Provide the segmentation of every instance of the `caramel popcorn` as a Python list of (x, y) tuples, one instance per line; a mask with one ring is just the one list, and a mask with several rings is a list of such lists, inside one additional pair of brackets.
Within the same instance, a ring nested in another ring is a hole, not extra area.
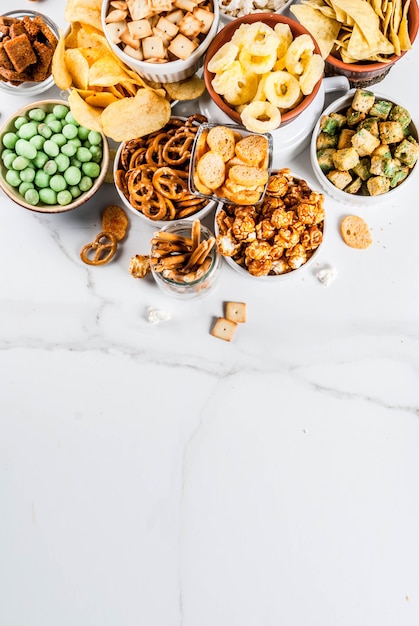
[(295, 270), (305, 264), (322, 242), (325, 215), (323, 194), (311, 190), (306, 181), (294, 178), (289, 169), (285, 168), (271, 175), (264, 200), (261, 204), (243, 207), (239, 205), (227, 205), (217, 213), (216, 223), (218, 227), (217, 244), (222, 255), (230, 257), (254, 276), (279, 275)]

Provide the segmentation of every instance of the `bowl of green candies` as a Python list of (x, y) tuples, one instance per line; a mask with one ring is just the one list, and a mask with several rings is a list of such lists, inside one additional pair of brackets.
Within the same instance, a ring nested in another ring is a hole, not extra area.
[(106, 137), (101, 133), (90, 130), (76, 121), (67, 102), (62, 100), (44, 100), (25, 105), (19, 109), (0, 127), (0, 187), (10, 199), (24, 208), (41, 213), (59, 213), (75, 209), (93, 197), (105, 179), (109, 164), (109, 148)]

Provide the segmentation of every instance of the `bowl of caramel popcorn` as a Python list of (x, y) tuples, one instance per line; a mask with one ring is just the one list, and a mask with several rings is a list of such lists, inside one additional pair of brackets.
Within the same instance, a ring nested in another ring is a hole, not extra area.
[(52, 74), (52, 61), (59, 37), (59, 30), (57, 25), (48, 17), (36, 11), (26, 10), (14, 10), (0, 15), (0, 90), (8, 94), (27, 97), (41, 94), (54, 86), (54, 80)]
[(305, 180), (295, 177), (288, 168), (272, 171), (267, 187), (267, 191), (261, 204), (256, 206), (222, 205), (217, 209), (215, 220), (215, 230), (218, 249), (229, 266), (242, 275), (262, 281), (283, 280), (302, 272), (318, 258), (323, 245), (325, 234), (325, 214), (323, 194), (311, 189)]
[(146, 3), (142, 0), (111, 0), (103, 2), (101, 16), (104, 33), (111, 48), (119, 59), (145, 79), (159, 83), (169, 83), (182, 81), (194, 75), (202, 65), (204, 54), (217, 32), (219, 23), (219, 9), (217, 0), (150, 0)]

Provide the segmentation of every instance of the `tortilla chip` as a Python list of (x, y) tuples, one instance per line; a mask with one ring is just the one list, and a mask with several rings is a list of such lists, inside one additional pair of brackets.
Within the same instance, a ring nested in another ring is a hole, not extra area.
[(329, 55), (338, 36), (341, 26), (341, 24), (335, 19), (325, 16), (322, 12), (310, 5), (305, 4), (303, 5), (291, 5), (290, 10), (297, 19), (312, 35), (317, 42), (320, 49), (323, 60)]

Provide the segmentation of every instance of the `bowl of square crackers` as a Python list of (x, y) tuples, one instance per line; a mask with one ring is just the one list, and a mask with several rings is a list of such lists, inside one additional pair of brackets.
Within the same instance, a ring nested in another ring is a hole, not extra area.
[(53, 86), (54, 82), (52, 74), (52, 61), (59, 37), (59, 30), (57, 25), (47, 16), (35, 11), (27, 10), (15, 10), (0, 15), (0, 90), (11, 95), (24, 96), (32, 96), (41, 94)]
[(105, 35), (111, 48), (117, 57), (146, 80), (162, 83), (169, 83), (181, 81), (194, 75), (201, 66), (207, 49), (217, 32), (219, 21), (219, 8), (216, 0), (150, 0), (146, 2), (139, 0), (128, 2), (124, 0), (105, 0), (102, 5), (102, 24)]

